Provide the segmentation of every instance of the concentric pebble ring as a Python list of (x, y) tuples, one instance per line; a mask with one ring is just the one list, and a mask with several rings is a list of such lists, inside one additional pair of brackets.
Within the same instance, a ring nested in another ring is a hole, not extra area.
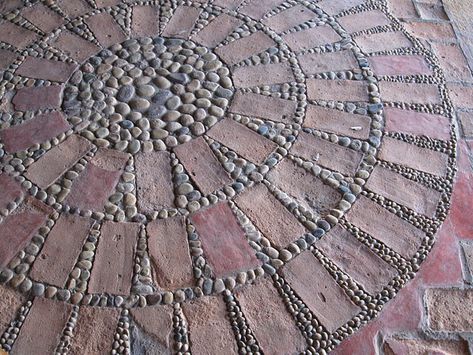
[(58, 1), (8, 5), (0, 23), (1, 105), (0, 120), (0, 283), (0, 328), (2, 349), (19, 354), (61, 354), (222, 353), (311, 354), (328, 352), (379, 314), (384, 306), (415, 275), (435, 242), (435, 234), (448, 212), (454, 171), (456, 140), (451, 122), (453, 111), (437, 59), (393, 17), (384, 1), (298, 0), (122, 1), (118, 0)]

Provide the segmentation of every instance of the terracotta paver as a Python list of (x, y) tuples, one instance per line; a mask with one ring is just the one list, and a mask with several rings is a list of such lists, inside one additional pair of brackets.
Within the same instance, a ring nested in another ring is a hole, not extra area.
[[(223, 352), (226, 354), (238, 354), (237, 344), (236, 343), (230, 321), (227, 317), (226, 305), (221, 297), (205, 297), (192, 302), (183, 303), (183, 313), (189, 325), (190, 337), (192, 352), (196, 354), (214, 354)], [(213, 331), (213, 329), (218, 329), (218, 332)]]
[(48, 7), (41, 3), (37, 3), (30, 7), (26, 8), (21, 11), (21, 15), (25, 18), (32, 23), (42, 31), (47, 33), (60, 26), (64, 23), (64, 18), (56, 12)]
[(335, 226), (329, 233), (316, 243), (316, 247), (327, 257), (331, 259), (338, 267), (362, 285), (365, 290), (373, 295), (382, 291), (383, 287), (397, 275), (397, 271), (385, 262), (368, 247), (357, 240), (351, 233), (339, 226)]
[(21, 329), (17, 340), (15, 343), (11, 354), (25, 354), (38, 352), (44, 354), (53, 353), (60, 341), (64, 327), (70, 316), (72, 309), (72, 305), (59, 301), (55, 301), (44, 298), (36, 298)]
[(9, 203), (13, 202), (13, 201), (22, 199), (26, 195), (22, 188), (20, 183), (16, 181), (13, 177), (3, 172), (0, 176), (0, 186), (2, 186), (2, 189), (0, 193), (0, 209), (4, 209), (8, 207)]
[(411, 42), (406, 35), (401, 32), (397, 31), (395, 32), (383, 32), (371, 34), (362, 35), (354, 39), (363, 52), (369, 53), (385, 51), (391, 50), (399, 48), (408, 48), (413, 46)]
[(94, 9), (88, 4), (86, 0), (57, 0), (58, 5), (69, 17), (74, 18), (82, 15), (90, 11)]
[(293, 32), (283, 35), (282, 38), (293, 51), (298, 51), (311, 48), (317, 47), (322, 45), (339, 41), (342, 38), (329, 26), (317, 26), (312, 28), (297, 32)]
[(245, 1), (243, 0), (216, 0), (212, 3), (215, 5), (219, 6), (223, 8), (226, 8), (230, 10), (233, 10), (237, 8)]
[(246, 287), (235, 293), (250, 327), (263, 351), (270, 354), (283, 353), (299, 353), (304, 350), (307, 346), (306, 342), (296, 325), (294, 320), (287, 310), (283, 301), (270, 279), (265, 279), (260, 281), (251, 287)]
[(247, 15), (251, 17), (256, 20), (260, 19), (268, 12), (272, 9), (282, 4), (285, 0), (262, 0), (258, 2), (251, 1), (243, 6), (240, 7), (239, 10), (242, 14)]
[(229, 205), (225, 201), (197, 212), (190, 217), (191, 222), (195, 227), (202, 243), (204, 254), (207, 260), (212, 267), (216, 277), (222, 277), (259, 266), (260, 264), (253, 251), (246, 240), (245, 232), (238, 222)]
[(408, 222), (398, 217), (374, 202), (363, 196), (360, 196), (357, 202), (353, 205), (351, 209), (345, 217), (347, 221), (353, 224), (380, 241), (384, 243), (402, 256), (409, 257), (415, 254), (422, 241), (424, 234), (420, 229), (418, 229)]
[(249, 66), (236, 68), (233, 72), (233, 77), (235, 87), (244, 88), (265, 85), (281, 84), (295, 81), (295, 78), (289, 63), (278, 63), (276, 64), (272, 64)]
[(370, 64), (375, 74), (381, 76), (386, 75), (388, 76), (393, 75), (431, 75), (432, 72), (424, 57), (417, 55), (403, 55), (397, 56), (391, 55), (393, 56), (374, 56), (369, 59)]
[[(88, 234), (92, 224), (90, 219), (83, 217), (71, 215), (61, 215), (49, 234), (43, 247), (39, 255), (36, 259), (30, 273), (30, 277), (36, 280), (41, 280), (58, 287), (64, 287), (69, 275), (73, 268)], [(63, 247), (67, 244), (67, 248)]]
[(108, 292), (114, 294), (128, 295), (130, 291), (133, 272), (134, 256), (134, 252), (139, 230), (139, 225), (135, 223), (128, 223), (110, 222), (108, 221), (103, 224), (99, 241), (89, 284), (89, 292), (96, 293)]
[(426, 291), (426, 302), (428, 310), (428, 320), (429, 328), (435, 331), (457, 331), (470, 332), (473, 328), (473, 323), (471, 319), (467, 314), (466, 310), (470, 309), (473, 304), (473, 293), (463, 290), (437, 289), (430, 289)]
[(98, 8), (106, 7), (111, 6), (117, 5), (117, 4), (121, 3), (121, 0), (95, 0), (95, 2)]
[(264, 162), (273, 151), (277, 148), (277, 144), (239, 123), (231, 119), (227, 118), (218, 123), (207, 132), (208, 136), (218, 141), (234, 151), (246, 159), (256, 164), (260, 164)]
[(40, 37), (38, 34), (25, 28), (5, 20), (4, 19), (0, 26), (0, 41), (7, 43), (19, 49), (23, 49), (39, 39)]
[(292, 262), (282, 269), (282, 273), (284, 277), (289, 284), (297, 293), (328, 331), (333, 332), (352, 318), (361, 310), (353, 303), (328, 272), (312, 253), (306, 251), (300, 255)]
[(215, 51), (227, 65), (234, 65), (252, 56), (260, 53), (270, 48), (275, 45), (275, 42), (267, 35), (261, 32), (256, 32), (248, 36), (234, 41), (233, 41), (226, 45), (218, 48)]
[(152, 152), (148, 153), (142, 153), (135, 156), (135, 166), (137, 171), (136, 180), (138, 199), (138, 205), (140, 210), (146, 213), (150, 213), (162, 206), (174, 206), (174, 196), (172, 182), (171, 158), (169, 153), (165, 152)]
[(319, 8), (320, 7), (329, 14), (333, 15), (348, 9), (352, 7), (354, 7), (363, 3), (363, 0), (323, 0), (318, 3)]
[[(351, 149), (304, 132), (301, 132), (291, 150), (291, 154), (301, 157), (309, 161), (312, 161), (322, 166), (342, 173), (346, 175), (354, 175), (363, 157), (362, 153), (356, 151)], [(338, 159), (332, 159), (335, 155)]]
[(12, 51), (4, 49), (0, 49), (0, 70), (4, 70), (6, 69), (14, 62), (18, 55)]
[(347, 31), (351, 33), (356, 32), (375, 27), (389, 25), (391, 22), (383, 12), (379, 10), (373, 10), (371, 11), (365, 11), (341, 17), (339, 20), (339, 24)]
[(62, 51), (69, 56), (81, 63), (92, 55), (100, 51), (102, 49), (95, 44), (77, 35), (67, 31), (63, 31), (56, 37), (51, 40), (50, 43), (52, 46)]
[(358, 64), (354, 56), (351, 51), (345, 50), (346, 51), (318, 53), (309, 53), (298, 57), (298, 60), (304, 73), (308, 75), (327, 72), (334, 71), (352, 70), (358, 67)]
[(406, 166), (432, 174), (442, 176), (446, 173), (448, 155), (425, 148), (423, 148), (388, 137), (385, 137), (379, 154), (379, 158), (390, 162)]
[(212, 48), (216, 47), (220, 43), (231, 33), (238, 27), (242, 25), (243, 21), (235, 17), (231, 16), (227, 14), (222, 14), (218, 16), (205, 27), (196, 34), (192, 39), (198, 43), (207, 47)]
[[(141, 329), (147, 334), (151, 335), (156, 342), (161, 346), (155, 348), (147, 342), (145, 344), (146, 349), (149, 353), (153, 351), (164, 354), (171, 354), (173, 339), (173, 327), (172, 316), (173, 314), (171, 306), (159, 306), (161, 307), (145, 308), (135, 308), (130, 311), (132, 318)], [(134, 351), (133, 341), (131, 347)]]
[(174, 150), (177, 156), (190, 174), (191, 177), (205, 195), (209, 194), (233, 181), (217, 159), (210, 148), (202, 137), (199, 137), (185, 144), (179, 146)]
[(20, 309), (22, 305), (26, 300), (26, 298), (18, 292), (6, 286), (2, 285), (0, 287), (0, 294), (2, 301), (0, 304), (0, 332), (3, 334), (7, 329), (11, 322), (15, 317), (17, 313)]
[(308, 98), (312, 100), (324, 100), (347, 101), (355, 102), (358, 101), (368, 101), (368, 91), (366, 83), (361, 81), (337, 80), (311, 79), (307, 79), (307, 90)]
[(191, 286), (194, 282), (192, 267), (192, 263), (187, 238), (187, 233), (184, 217), (175, 217), (166, 219), (154, 221), (147, 226), (148, 240), (148, 248), (156, 279), (158, 285), (164, 289), (173, 289)]
[(99, 43), (104, 47), (108, 47), (116, 43), (123, 42), (126, 38), (126, 37), (118, 23), (114, 19), (111, 15), (105, 12), (89, 17), (85, 21), (88, 26), (94, 34)]
[(159, 8), (156, 6), (151, 6), (137, 5), (133, 7), (132, 14), (132, 19), (131, 30), (132, 36), (136, 37), (153, 36), (157, 34), (159, 30)]
[(64, 82), (68, 80), (68, 79), (76, 69), (77, 65), (72, 63), (68, 63), (34, 57), (27, 57), (24, 61), (19, 67), (16, 72), (17, 74), (22, 76), (31, 78), (48, 80), (60, 82)]
[(231, 112), (248, 116), (266, 119), (279, 122), (292, 122), (297, 106), (297, 102), (289, 100), (265, 96), (258, 94), (237, 92), (234, 97), (232, 104), (229, 110)]
[(236, 198), (235, 201), (237, 205), (250, 219), (253, 223), (263, 234), (267, 238), (278, 247), (284, 247), (291, 242), (302, 236), (306, 232), (304, 227), (298, 221), (271, 193), (264, 185), (260, 184), (252, 187)]
[(316, 14), (310, 10), (306, 7), (301, 5), (296, 5), (275, 15), (265, 19), (262, 22), (278, 33), (284, 32), (299, 24), (306, 22), (316, 17)]
[(181, 6), (176, 9), (174, 14), (170, 22), (166, 26), (163, 32), (163, 36), (167, 37), (188, 38), (201, 12), (198, 8), (186, 6)]
[(434, 104), (439, 104), (441, 101), (439, 90), (436, 85), (426, 84), (406, 83), (384, 82), (380, 82), (380, 92), (384, 100), (388, 102), (403, 102), (407, 103)]
[(52, 138), (68, 130), (70, 126), (65, 119), (62, 113), (58, 112), (52, 112), (35, 116), (32, 120), (26, 121), (25, 123), (0, 131), (0, 137), (5, 145), (5, 149), (10, 152), (16, 152), (27, 149), (33, 145)]
[(61, 85), (50, 85), (52, 86), (23, 88), (17, 92), (12, 100), (15, 109), (22, 111), (32, 110), (33, 111), (41, 109), (52, 109), (57, 108), (61, 105), (63, 86)]

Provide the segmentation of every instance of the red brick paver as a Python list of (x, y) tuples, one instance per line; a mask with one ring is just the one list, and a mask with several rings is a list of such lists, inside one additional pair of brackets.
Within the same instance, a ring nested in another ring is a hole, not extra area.
[(262, 21), (264, 23), (273, 30), (278, 33), (284, 32), (292, 28), (297, 25), (308, 21), (316, 17), (316, 14), (304, 6), (300, 5), (296, 5)]
[(222, 14), (218, 16), (205, 27), (194, 36), (193, 40), (202, 45), (210, 48), (214, 48), (220, 43), (231, 33), (238, 27), (244, 23), (239, 19), (235, 17), (226, 14)]
[(334, 15), (338, 13), (361, 4), (365, 1), (361, 0), (322, 0), (316, 4), (320, 7), (330, 15)]
[(368, 93), (367, 84), (362, 81), (339, 80), (311, 79), (307, 79), (307, 90), (308, 98), (312, 100), (323, 100), (346, 101), (368, 101)]
[(133, 37), (138, 37), (151, 36), (153, 37), (158, 34), (159, 28), (159, 7), (155, 6), (137, 5), (133, 7), (132, 13), (132, 17), (131, 32)]
[(294, 32), (286, 34), (282, 38), (293, 51), (299, 51), (305, 49), (313, 48), (319, 46), (329, 43), (332, 43), (340, 40), (342, 38), (329, 26), (317, 26), (312, 28), (301, 31)]
[(244, 2), (244, 0), (214, 0), (213, 4), (221, 7), (226, 8), (230, 10), (234, 10)]
[(62, 51), (69, 56), (79, 62), (82, 62), (94, 54), (100, 51), (101, 48), (95, 44), (79, 36), (68, 31), (61, 31), (59, 35), (51, 40), (50, 43), (52, 46)]
[(85, 20), (85, 21), (88, 26), (94, 34), (99, 43), (104, 47), (108, 47), (116, 43), (122, 42), (127, 38), (118, 24), (111, 15), (106, 12), (103, 12), (90, 17)]
[[(173, 334), (172, 309), (170, 306), (159, 306), (161, 307), (133, 308), (130, 312), (134, 321), (138, 324), (139, 327), (159, 342), (159, 344), (169, 351), (171, 350), (172, 338)], [(148, 351), (156, 351), (156, 349), (149, 348)]]
[(23, 63), (19, 67), (16, 72), (17, 74), (22, 76), (31, 78), (48, 80), (52, 81), (63, 82), (67, 81), (68, 79), (77, 68), (76, 64), (57, 61), (34, 57), (27, 57)]
[(238, 9), (242, 14), (247, 15), (251, 17), (256, 20), (260, 19), (268, 12), (272, 9), (282, 4), (285, 0), (262, 0), (257, 2), (251, 1)]
[(39, 39), (41, 37), (34, 32), (5, 20), (4, 19), (0, 26), (0, 41), (7, 43), (19, 49), (23, 49)]
[(401, 32), (397, 31), (398, 32), (383, 32), (363, 35), (355, 38), (355, 41), (359, 46), (363, 52), (370, 53), (383, 51), (387, 51), (399, 48), (408, 48), (413, 46), (408, 37)]
[(237, 64), (243, 60), (260, 53), (275, 45), (275, 42), (267, 35), (261, 32), (256, 32), (248, 36), (234, 41), (224, 46), (217, 48), (215, 51), (227, 65), (232, 65)]
[(0, 49), (0, 70), (4, 70), (6, 69), (14, 62), (18, 55), (15, 53), (9, 50), (4, 49)]
[(188, 38), (200, 14), (201, 10), (197, 8), (193, 7), (185, 6), (181, 6), (176, 9), (174, 13), (163, 32), (163, 36), (167, 37)]
[(52, 109), (57, 108), (61, 105), (63, 86), (61, 85), (50, 85), (52, 86), (35, 87), (23, 88), (19, 90), (13, 98), (12, 102), (16, 110), (24, 111), (31, 110), (33, 111), (41, 109)]
[(244, 66), (237, 68), (233, 71), (233, 79), (235, 87), (244, 88), (265, 85), (281, 84), (296, 81), (289, 63), (278, 63), (276, 64), (272, 64), (249, 66)]
[(26, 300), (25, 297), (18, 292), (12, 289), (2, 285), (0, 285), (0, 296), (2, 300), (0, 303), (0, 332), (3, 334), (7, 329), (10, 323), (15, 317), (17, 313), (20, 309), (22, 305)]
[(88, 4), (86, 0), (57, 0), (58, 5), (69, 17), (74, 18), (82, 15), (90, 11), (94, 9)]
[(64, 23), (64, 18), (56, 12), (48, 7), (41, 3), (36, 3), (36, 4), (21, 11), (21, 15), (41, 30), (46, 33), (48, 33), (54, 29), (60, 26)]
[(348, 50), (343, 50), (345, 51), (317, 53), (310, 53), (298, 57), (299, 62), (304, 73), (308, 75), (326, 72), (350, 70), (357, 68), (358, 64), (352, 52)]
[(374, 27), (378, 26), (382, 26), (389, 25), (391, 22), (383, 12), (379, 10), (374, 10), (370, 11), (366, 11), (341, 17), (338, 21), (341, 26), (349, 33), (357, 32)]
[(0, 176), (0, 186), (2, 186), (0, 193), (0, 210), (8, 208), (9, 203), (18, 200), (22, 199), (25, 195), (25, 194), (20, 184), (12, 177), (5, 173), (1, 173)]
[(381, 76), (385, 75), (389, 76), (402, 75), (431, 75), (432, 72), (424, 57), (417, 55), (404, 55), (396, 56), (390, 55), (392, 56), (374, 56), (369, 59), (373, 72), (377, 75)]
[(429, 84), (403, 83), (380, 81), (379, 86), (380, 94), (384, 101), (391, 102), (417, 103), (422, 104), (441, 104), (441, 99), (439, 90), (437, 85)]

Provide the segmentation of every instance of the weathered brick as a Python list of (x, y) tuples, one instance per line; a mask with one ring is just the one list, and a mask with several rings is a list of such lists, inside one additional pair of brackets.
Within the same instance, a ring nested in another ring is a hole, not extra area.
[(473, 81), (473, 77), (467, 61), (459, 45), (453, 43), (451, 44), (433, 43), (432, 47), (440, 63), (443, 72), (447, 80), (458, 81)]
[(316, 14), (303, 5), (296, 5), (286, 10), (282, 11), (277, 14), (263, 20), (261, 21), (273, 30), (278, 33), (284, 32), (294, 27), (295, 26), (308, 21), (316, 17)]
[(445, 354), (454, 355), (461, 355), (469, 353), (467, 340), (450, 340), (420, 339), (416, 338), (412, 339), (407, 339), (403, 337), (386, 339), (382, 347), (385, 354), (418, 354), (441, 355)]
[(298, 57), (299, 62), (304, 73), (308, 75), (333, 71), (341, 71), (350, 70), (358, 68), (358, 64), (353, 54), (350, 50), (342, 50), (344, 51), (317, 53), (310, 53), (299, 56)]
[(378, 204), (363, 196), (360, 196), (345, 217), (349, 223), (353, 224), (372, 236), (385, 244), (404, 257), (410, 258), (414, 256), (421, 244), (424, 234), (420, 229), (418, 229), (408, 222), (396, 216)]
[(50, 207), (45, 205), (39, 201), (32, 198), (29, 198), (26, 202), (13, 213), (4, 218), (0, 226), (0, 267), (5, 267), (18, 252), (27, 246), (31, 239), (42, 225), (46, 222), (48, 216), (53, 211)]
[(468, 289), (463, 290), (459, 289), (427, 289), (425, 298), (427, 307), (428, 321), (429, 328), (435, 331), (462, 332), (469, 332), (473, 331), (473, 319), (471, 316), (471, 311), (473, 308), (473, 292)]
[(417, 7), (419, 14), (422, 19), (433, 20), (446, 20), (448, 21), (449, 19), (447, 15), (444, 10), (443, 6), (439, 3), (439, 5), (435, 4), (425, 3), (419, 3)]
[(45, 189), (53, 183), (64, 173), (68, 170), (82, 157), (92, 148), (92, 144), (87, 140), (77, 135), (72, 135), (63, 142), (50, 150), (40, 157), (36, 162), (29, 166), (25, 175), (29, 179), (41, 188)]
[(346, 101), (354, 102), (359, 101), (368, 101), (368, 88), (366, 83), (362, 81), (346, 80), (336, 80), (314, 79), (307, 79), (307, 90), (308, 98), (312, 100), (323, 100)]
[(473, 137), (473, 113), (471, 112), (457, 112), (457, 115), (461, 124), (463, 135), (467, 137)]
[(116, 43), (122, 42), (127, 38), (119, 25), (115, 20), (109, 13), (105, 12), (101, 12), (84, 20), (85, 22), (93, 33), (95, 37), (102, 46), (106, 48)]
[(298, 136), (296, 141), (290, 151), (290, 153), (294, 155), (316, 163), (322, 166), (339, 172), (345, 175), (352, 176), (355, 174), (363, 157), (363, 154), (359, 152), (310, 134), (301, 131)]
[(133, 37), (142, 37), (149, 36), (153, 37), (158, 34), (159, 30), (159, 7), (157, 6), (135, 5), (132, 10), (132, 14), (131, 33)]
[(151, 152), (149, 153), (143, 153), (135, 155), (136, 181), (137, 197), (139, 210), (144, 213), (150, 213), (162, 207), (169, 207), (174, 206), (174, 198), (172, 178), (171, 158), (169, 152)]
[(111, 353), (114, 340), (114, 336), (121, 310), (118, 308), (106, 308), (82, 306), (79, 311), (79, 315), (72, 339), (69, 353), (73, 355), (94, 354), (104, 354)]
[(9, 50), (5, 49), (0, 49), (0, 70), (4, 70), (8, 68), (15, 60), (18, 56), (17, 54)]
[(263, 184), (255, 185), (236, 197), (235, 201), (237, 205), (249, 218), (253, 223), (263, 234), (267, 238), (278, 248), (283, 248), (300, 237), (306, 232), (305, 229), (293, 215), (273, 196)]
[(244, 1), (245, 0), (214, 0), (213, 4), (221, 7), (226, 8), (230, 10), (234, 10), (240, 6)]
[(355, 41), (363, 52), (368, 53), (393, 50), (399, 48), (409, 48), (413, 46), (413, 45), (404, 33), (397, 31), (395, 32), (384, 32), (362, 35), (355, 38)]
[(7, 1), (2, 1), (0, 4), (0, 12), (3, 14), (24, 6), (24, 2), (21, 0), (11, 0)]
[[(85, 169), (74, 182), (72, 186), (72, 190), (66, 200), (70, 205), (85, 209), (96, 210), (102, 208), (106, 201), (113, 191), (122, 173), (122, 170), (129, 156), (117, 151), (103, 150), (103, 155), (117, 155), (115, 159), (105, 160), (98, 158), (97, 154), (101, 155), (101, 153), (97, 153), (93, 160), (87, 165)], [(123, 156), (118, 156), (119, 153)]]
[(227, 317), (227, 312), (225, 303), (221, 297), (205, 297), (192, 302), (187, 302), (182, 305), (183, 311), (189, 325), (191, 348), (193, 354), (238, 354), (238, 350), (231, 325), (230, 321)]
[(26, 77), (60, 82), (66, 82), (78, 66), (73, 63), (68, 63), (36, 57), (27, 57), (21, 65), (17, 68), (16, 74)]
[(351, 137), (361, 139), (367, 139), (369, 136), (369, 132), (371, 123), (371, 119), (367, 116), (349, 113), (342, 111), (309, 104), (307, 108), (306, 119), (305, 118), (304, 126)]
[(65, 119), (62, 113), (58, 112), (52, 112), (50, 113), (40, 114), (22, 124), (10, 127), (0, 131), (0, 136), (4, 144), (5, 150), (9, 152), (16, 152), (28, 149), (30, 147), (35, 144), (41, 143), (55, 137), (69, 129), (70, 125)]
[(267, 13), (272, 9), (282, 4), (285, 0), (262, 0), (258, 1), (251, 1), (239, 8), (239, 12), (243, 14), (251, 17), (256, 20), (260, 19)]
[(456, 41), (455, 34), (452, 27), (449, 23), (444, 21), (440, 22), (409, 21), (409, 22), (404, 23), (405, 29), (412, 33), (417, 37), (429, 41), (436, 41), (440, 40), (445, 41)]
[(338, 19), (339, 24), (348, 32), (351, 33), (357, 32), (371, 28), (379, 26), (383, 26), (388, 25), (391, 23), (389, 19), (382, 11), (378, 10), (372, 10), (370, 11), (365, 11), (357, 13), (344, 16)]
[(293, 32), (282, 36), (283, 39), (290, 48), (294, 51), (300, 51), (306, 49), (317, 47), (322, 45), (339, 41), (341, 38), (333, 29), (333, 28), (327, 25), (322, 25), (300, 31)]
[(392, 12), (395, 17), (402, 18), (414, 18), (418, 17), (417, 11), (416, 10), (413, 4), (412, 0), (388, 0), (388, 4), (390, 12)]
[(175, 148), (174, 151), (177, 157), (181, 162), (189, 173), (194, 181), (202, 192), (207, 195), (215, 191), (232, 182), (232, 179), (222, 166), (210, 148), (202, 137), (199, 137)]
[(164, 289), (174, 289), (192, 286), (195, 282), (193, 276), (192, 262), (190, 255), (186, 227), (185, 221), (183, 217), (175, 217), (166, 219), (159, 219), (149, 223), (147, 227), (148, 239), (148, 245), (151, 262), (153, 269), (153, 274), (154, 278), (160, 287)]
[(295, 258), (282, 269), (282, 274), (285, 279), (308, 307), (317, 317), (327, 330), (331, 333), (354, 317), (360, 310), (349, 298), (317, 258), (311, 252), (306, 251)]
[(385, 120), (385, 130), (389, 132), (400, 132), (414, 135), (431, 137), (437, 139), (446, 140), (450, 140), (450, 130), (449, 119), (444, 116), (395, 108), (389, 107), (384, 108)]
[(423, 148), (389, 137), (384, 137), (381, 149), (379, 154), (379, 158), (393, 163), (403, 165), (435, 175), (444, 176), (447, 171), (448, 156), (446, 154), (431, 150), (427, 148)]
[(97, 151), (91, 161), (95, 166), (111, 171), (121, 171), (126, 163), (129, 159), (130, 155), (127, 153), (122, 152), (111, 149), (102, 148)]
[(179, 6), (175, 11), (173, 15), (163, 31), (163, 36), (168, 37), (184, 38), (187, 39), (195, 25), (196, 22), (199, 17), (201, 10), (197, 8), (188, 6)]
[(210, 138), (213, 138), (243, 157), (256, 164), (262, 164), (267, 158), (278, 146), (277, 144), (239, 123), (230, 118), (226, 118), (219, 122), (208, 131), (207, 134)]
[(258, 281), (253, 285), (236, 291), (236, 295), (248, 323), (264, 353), (269, 354), (294, 354), (303, 352), (307, 346), (306, 342), (300, 331), (297, 327), (293, 318), (287, 310), (284, 302), (276, 289), (272, 284), (271, 280), (266, 278)]
[(260, 53), (272, 47), (276, 44), (269, 36), (260, 31), (259, 31), (247, 36), (233, 41), (228, 44), (216, 49), (215, 52), (227, 65), (233, 65), (237, 64), (243, 60)]
[(144, 348), (145, 350), (144, 354), (162, 354), (164, 355), (171, 354), (173, 339), (173, 323), (172, 318), (173, 314), (173, 310), (171, 306), (160, 306), (158, 307), (134, 308), (130, 310), (131, 316), (140, 329), (142, 329), (146, 334), (150, 335), (153, 342), (147, 341), (140, 343), (139, 340), (134, 337), (133, 327), (131, 333), (131, 353), (137, 353)]
[(21, 11), (21, 15), (41, 30), (46, 33), (50, 32), (54, 29), (60, 26), (64, 23), (64, 18), (56, 12), (51, 9), (40, 2), (30, 7), (25, 8)]
[(432, 75), (432, 72), (424, 57), (419, 55), (390, 55), (388, 56), (373, 56), (369, 58), (369, 62), (374, 73), (379, 76), (388, 75), (388, 76), (407, 75)]
[(239, 88), (247, 88), (257, 86), (266, 85), (281, 84), (296, 81), (290, 65), (287, 63), (276, 63), (274, 64), (269, 64), (239, 67), (233, 70), (233, 81), (235, 86)]
[(2, 301), (0, 303), (0, 333), (4, 333), (7, 329), (11, 321), (13, 320), (23, 304), (26, 300), (24, 296), (19, 293), (19, 292), (5, 286), (0, 285), (0, 297)]
[(70, 18), (74, 18), (82, 15), (90, 11), (94, 9), (88, 4), (86, 0), (56, 0), (57, 4)]
[(133, 273), (134, 259), (134, 250), (137, 240), (139, 229), (139, 224), (135, 223), (122, 223), (106, 221), (102, 226), (97, 249), (94, 260), (94, 263), (89, 284), (89, 292), (94, 293), (107, 293), (124, 295), (128, 295), (130, 292)]
[(372, 191), (379, 194), (400, 204), (412, 209), (417, 213), (426, 215), (432, 219), (435, 215), (436, 209), (441, 197), (441, 193), (433, 189), (427, 187), (421, 184), (408, 179), (399, 174), (381, 166), (376, 166), (372, 172), (365, 186)]
[(439, 90), (437, 85), (431, 84), (408, 83), (380, 81), (378, 84), (381, 96), (384, 101), (393, 102), (411, 103), (428, 104), (441, 104), (441, 99)]
[(397, 274), (397, 270), (385, 262), (367, 246), (356, 239), (350, 232), (338, 225), (331, 229), (329, 233), (316, 243), (316, 247), (342, 270), (349, 275), (360, 284), (368, 292), (373, 295), (378, 294)]
[(452, 102), (456, 108), (473, 108), (473, 103), (471, 98), (473, 97), (473, 87), (469, 86), (466, 86), (462, 84), (455, 84), (451, 83), (447, 85), (449, 91), (449, 95)]
[(33, 111), (41, 109), (52, 109), (60, 107), (62, 99), (63, 85), (49, 85), (51, 86), (35, 87), (26, 87), (18, 90), (12, 100), (12, 103), (16, 110), (23, 111), (31, 110)]
[(121, 0), (95, 0), (95, 2), (98, 8), (100, 8), (112, 6), (116, 5), (122, 2)]
[(473, 282), (473, 243), (468, 243), (466, 242), (461, 244), (462, 249), (465, 260), (464, 265), (464, 269), (465, 279), (469, 279), (469, 283)]
[(72, 311), (72, 305), (63, 302), (50, 300), (45, 298), (35, 298), (32, 306), (24, 323), (21, 328), (18, 338), (14, 344), (11, 354), (50, 354), (54, 352), (59, 344), (63, 331)]
[(288, 158), (285, 158), (274, 168), (266, 175), (267, 179), (284, 192), (289, 193), (305, 208), (313, 211), (318, 214), (323, 215), (327, 213), (332, 208), (336, 207), (342, 195), (336, 190), (325, 184), (318, 178), (314, 176), (303, 168), (296, 165), (297, 164)]
[(0, 210), (6, 209), (8, 207), (9, 203), (21, 199), (26, 195), (22, 188), (20, 183), (15, 180), (12, 176), (10, 176), (6, 173), (2, 173), (0, 176), (0, 185), (2, 188), (0, 192)]
[(322, 0), (316, 4), (320, 7), (330, 15), (334, 15), (353, 7), (361, 4), (365, 1), (362, 0)]
[(237, 114), (280, 122), (284, 122), (289, 123), (293, 121), (297, 106), (297, 102), (278, 98), (271, 97), (253, 93), (243, 93), (239, 91), (234, 96), (232, 103), (229, 109), (229, 111)]
[(6, 20), (4, 20), (0, 25), (0, 40), (13, 46), (20, 49), (23, 49), (39, 39), (41, 37), (34, 32), (20, 26), (12, 23)]
[(255, 255), (255, 251), (249, 246), (243, 229), (239, 224), (227, 202), (222, 202), (218, 204), (199, 211), (193, 214), (190, 219), (192, 223), (195, 227), (201, 241), (205, 257), (211, 266), (216, 277), (224, 277), (234, 275), (239, 271), (245, 271), (257, 267), (260, 263)]
[(90, 219), (73, 215), (68, 215), (62, 214), (49, 234), (44, 245), (34, 263), (30, 273), (32, 279), (47, 283), (61, 288), (64, 287), (79, 255), (79, 253), (91, 227), (92, 223)]
[(243, 21), (235, 17), (231, 16), (227, 14), (222, 14), (218, 16), (205, 27), (194, 36), (193, 35), (193, 40), (202, 45), (211, 48), (215, 47), (224, 40), (231, 33), (238, 27), (242, 25)]
[(65, 30), (59, 33), (55, 38), (51, 39), (49, 43), (54, 47), (62, 51), (66, 54), (73, 59), (77, 60), (78, 62), (82, 62), (93, 55), (101, 50), (101, 48), (95, 44), (69, 31)]

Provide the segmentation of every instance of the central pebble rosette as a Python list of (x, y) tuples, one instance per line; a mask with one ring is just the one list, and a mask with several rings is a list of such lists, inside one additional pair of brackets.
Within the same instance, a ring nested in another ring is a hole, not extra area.
[(82, 134), (100, 147), (108, 147), (134, 154), (143, 151), (162, 150), (176, 146), (203, 134), (223, 117), (234, 92), (229, 70), (210, 49), (197, 45), (193, 42), (178, 39), (152, 38), (147, 37), (125, 41), (104, 50), (84, 63), (67, 84), (64, 93), (63, 108), (70, 123), (83, 129)]

